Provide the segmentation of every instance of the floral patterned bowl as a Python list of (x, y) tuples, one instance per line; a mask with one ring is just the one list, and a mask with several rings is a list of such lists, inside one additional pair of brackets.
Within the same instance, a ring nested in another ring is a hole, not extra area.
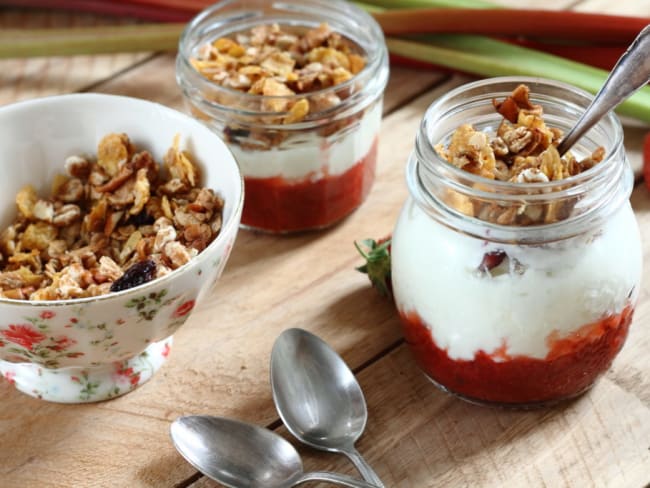
[(109, 399), (131, 391), (144, 382), (160, 367), (169, 353), (173, 333), (186, 321), (195, 305), (208, 293), (222, 272), (237, 234), (243, 203), (243, 183), (237, 164), (224, 143), (210, 130), (190, 117), (155, 103), (124, 97), (95, 94), (75, 94), (26, 101), (0, 108), (0, 226), (4, 228), (15, 217), (14, 196), (27, 183), (45, 192), (56, 173), (62, 172), (65, 157), (77, 154), (94, 154), (99, 140), (109, 132), (125, 132), (138, 147), (150, 150), (159, 162), (177, 134), (181, 135), (182, 145), (191, 152), (203, 175), (203, 185), (213, 189), (225, 199), (222, 232), (205, 250), (184, 266), (165, 276), (134, 288), (98, 297), (57, 301), (27, 301), (0, 299), (0, 374), (28, 395), (56, 402), (77, 403)]

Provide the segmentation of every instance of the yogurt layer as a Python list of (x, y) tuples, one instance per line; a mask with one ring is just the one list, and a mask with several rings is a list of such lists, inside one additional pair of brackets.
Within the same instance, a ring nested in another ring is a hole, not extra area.
[[(379, 133), (382, 113), (382, 102), (376, 102), (363, 116), (356, 127), (346, 127), (342, 136), (336, 134), (326, 138), (318, 135), (315, 131), (290, 137), (279, 147), (264, 151), (246, 150), (235, 144), (229, 146), (239, 164), (243, 177), (262, 178), (281, 177), (285, 179), (300, 179), (309, 178), (316, 180), (328, 175), (340, 175), (360, 161), (370, 152), (373, 143)], [(335, 142), (328, 142), (334, 138)]]
[[(638, 227), (631, 208), (627, 203), (596, 232), (559, 242), (537, 247), (491, 243), (450, 230), (424, 213), (413, 200), (409, 200), (402, 211), (392, 241), (392, 280), (397, 307), (403, 312), (415, 312), (430, 329), (435, 343), (453, 359), (471, 360), (480, 349), (489, 354), (506, 344), (506, 354), (544, 358), (548, 351), (546, 339), (554, 329), (563, 337), (583, 326), (594, 322), (608, 315), (618, 313), (631, 301), (635, 300), (641, 272), (642, 256), (638, 236)], [(510, 272), (496, 276), (480, 272), (478, 268), (485, 253), (505, 250), (512, 264), (516, 260), (521, 266), (511, 266)]]

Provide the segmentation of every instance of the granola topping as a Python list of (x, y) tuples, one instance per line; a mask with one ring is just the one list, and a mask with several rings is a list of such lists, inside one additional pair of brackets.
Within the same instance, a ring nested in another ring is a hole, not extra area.
[[(504, 118), (494, 135), (475, 130), (470, 124), (463, 124), (453, 133), (449, 145), (437, 144), (434, 148), (442, 157), (455, 166), (468, 172), (489, 179), (521, 184), (560, 181), (588, 170), (603, 160), (605, 155), (604, 148), (600, 146), (589, 156), (579, 160), (569, 152), (560, 157), (557, 147), (563, 135), (561, 129), (549, 127), (544, 123), (542, 106), (530, 103), (528, 86), (520, 85), (503, 101), (493, 101), (494, 107)], [(533, 205), (505, 206), (471, 200), (465, 196), (449, 192), (448, 203), (467, 215), (503, 225), (531, 225), (554, 222), (567, 218), (576, 202), (570, 199), (559, 202)]]
[[(207, 79), (224, 87), (253, 95), (260, 95), (259, 99), (248, 99), (246, 109), (269, 114), (259, 118), (258, 122), (265, 124), (294, 124), (304, 121), (311, 114), (319, 113), (339, 104), (354, 91), (349, 89), (312, 97), (313, 92), (337, 86), (351, 79), (365, 67), (366, 61), (360, 48), (325, 24), (311, 30), (275, 24), (260, 24), (249, 31), (237, 33), (230, 37), (222, 37), (202, 47), (191, 61), (193, 67)], [(242, 131), (254, 140), (249, 149), (269, 148), (277, 145), (288, 136), (281, 130), (263, 135), (238, 127), (228, 127), (225, 135), (231, 142), (248, 144), (239, 140)], [(215, 101), (226, 105), (238, 104), (233, 98), (224, 95), (214, 95)], [(328, 130), (334, 131), (340, 127), (336, 126)]]
[(200, 174), (186, 152), (180, 151), (178, 135), (164, 158), (164, 165), (158, 165), (148, 151), (137, 150), (126, 134), (109, 134), (100, 141), (96, 159), (73, 155), (65, 161), (65, 174), (54, 178), (50, 198), (41, 198), (31, 186), (23, 187), (15, 197), (18, 211), (15, 221), (0, 233), (0, 296), (13, 299), (52, 300), (88, 297), (126, 289), (165, 275), (184, 264), (204, 249), (220, 233), (224, 201), (211, 190), (199, 186)]

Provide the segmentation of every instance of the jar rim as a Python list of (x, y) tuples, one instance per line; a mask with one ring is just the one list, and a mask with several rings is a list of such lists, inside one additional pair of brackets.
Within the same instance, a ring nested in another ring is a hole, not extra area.
[[(187, 24), (181, 35), (179, 42), (177, 64), (181, 63), (185, 69), (185, 74), (190, 76), (192, 84), (245, 101), (275, 100), (296, 101), (304, 98), (322, 95), (347, 89), (365, 80), (372, 80), (387, 62), (387, 50), (382, 29), (372, 16), (357, 6), (341, 0), (285, 0), (281, 2), (272, 2), (270, 6), (287, 12), (319, 15), (313, 17), (320, 23), (339, 17), (352, 18), (369, 29), (375, 49), (362, 48), (366, 57), (366, 64), (361, 71), (342, 83), (318, 90), (290, 95), (268, 95), (252, 94), (222, 85), (204, 77), (190, 63), (191, 52), (197, 45), (191, 43), (193, 33), (214, 23), (218, 19), (225, 20), (223, 27), (228, 27), (231, 19), (243, 20), (248, 18), (259, 20), (255, 25), (272, 23), (268, 16), (259, 12), (255, 13), (256, 6), (245, 1), (241, 8), (247, 10), (247, 14), (238, 9), (224, 12), (224, 16), (219, 14), (220, 9), (237, 4), (237, 0), (221, 0), (202, 11)], [(220, 109), (232, 110), (244, 115), (282, 116), (288, 112), (260, 111), (236, 108), (206, 100), (207, 104)], [(379, 77), (378, 82), (383, 83), (382, 90), (387, 81), (387, 69), (386, 74)], [(311, 26), (308, 21), (290, 23), (297, 26)], [(329, 109), (330, 110), (346, 105), (345, 100)], [(343, 36), (358, 42), (347, 33), (339, 32)], [(228, 32), (236, 30), (228, 28)], [(220, 32), (221, 28), (214, 32)]]

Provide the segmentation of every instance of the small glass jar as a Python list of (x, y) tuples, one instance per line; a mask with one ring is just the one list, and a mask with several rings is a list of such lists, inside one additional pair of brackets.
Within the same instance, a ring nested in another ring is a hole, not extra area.
[[(244, 227), (276, 233), (284, 233), (328, 227), (347, 216), (364, 201), (374, 181), (383, 96), (388, 77), (387, 51), (382, 31), (370, 15), (350, 3), (340, 0), (289, 0), (281, 2), (269, 2), (265, 0), (230, 0), (220, 2), (200, 13), (186, 28), (181, 38), (176, 66), (177, 79), (191, 112), (225, 139), (239, 164), (245, 183), (245, 200), (242, 221)], [(295, 30), (316, 28), (322, 23), (352, 42), (366, 58), (366, 66), (349, 80), (322, 90), (288, 96), (267, 96), (247, 93), (223, 86), (202, 76), (191, 64), (203, 46), (219, 38), (247, 31), (261, 24), (275, 24)], [(288, 106), (305, 97), (311, 110), (305, 119), (295, 123), (286, 123), (287, 110), (271, 110)]]
[[(626, 339), (639, 289), (642, 261), (639, 231), (629, 200), (634, 178), (624, 151), (622, 125), (613, 113), (603, 118), (571, 151), (580, 159), (602, 145), (606, 151), (605, 160), (588, 170), (560, 181), (521, 184), (489, 180), (461, 170), (440, 157), (433, 146), (439, 143), (447, 145), (454, 129), (467, 122), (479, 130), (494, 134), (502, 118), (492, 106), (492, 99), (504, 100), (521, 82), (529, 86), (532, 102), (543, 105), (547, 125), (568, 131), (593, 98), (586, 92), (558, 82), (531, 78), (495, 78), (475, 82), (453, 90), (432, 104), (425, 114), (406, 170), (410, 194), (395, 228), (392, 244), (392, 276), (394, 293), (406, 340), (423, 372), (440, 388), (470, 401), (485, 404), (524, 407), (547, 405), (576, 396), (588, 389), (608, 369)], [(495, 222), (503, 211), (554, 216), (547, 223), (524, 226), (501, 225)], [(497, 213), (477, 211), (488, 208)]]

